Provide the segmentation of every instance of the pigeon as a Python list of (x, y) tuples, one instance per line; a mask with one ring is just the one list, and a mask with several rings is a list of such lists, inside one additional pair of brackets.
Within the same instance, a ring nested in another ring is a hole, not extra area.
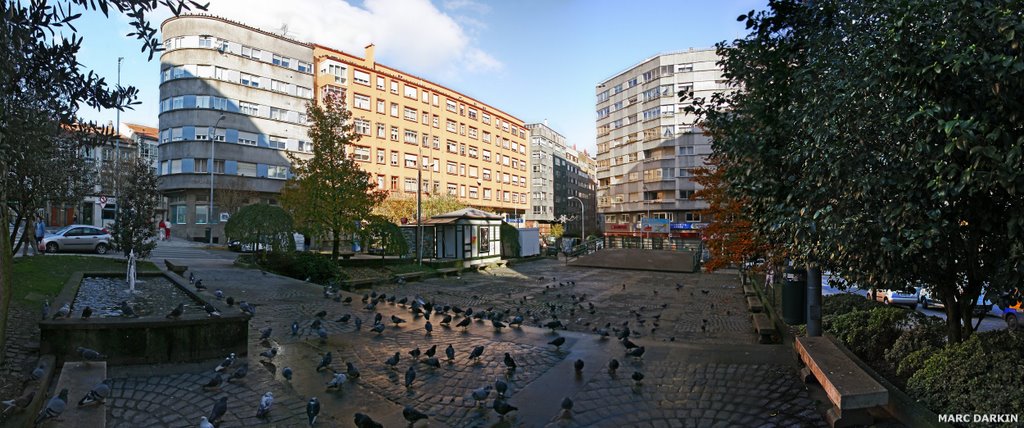
[(321, 319), (316, 319), (311, 322), (309, 327), (309, 331), (311, 331), (320, 329), (323, 323)]
[(217, 289), (214, 291), (214, 295), (217, 300), (221, 300), (224, 298), (224, 294), (222, 290), (221, 289)]
[(643, 354), (645, 353), (645, 347), (641, 346), (627, 351), (627, 355), (638, 359), (642, 359)]
[(209, 422), (209, 420), (207, 416), (202, 416), (200, 420), (199, 427), (200, 428), (216, 428), (213, 424)]
[(481, 356), (484, 350), (484, 347), (485, 346), (482, 345), (474, 347), (469, 356), (469, 360), (477, 359)]
[(407, 322), (403, 319), (394, 315), (392, 315), (391, 318), (391, 322), (394, 323), (397, 328), (401, 323), (403, 323)]
[(2, 415), (6, 416), (8, 414), (13, 410), (24, 409), (30, 404), (34, 398), (35, 392), (36, 391), (30, 390), (18, 398), (2, 401), (2, 403), (5, 407), (3, 410)]
[(434, 357), (436, 353), (437, 348), (437, 344), (431, 346), (428, 350), (424, 352), (424, 355), (429, 358), (430, 357)]
[(456, 324), (456, 327), (461, 327), (465, 331), (468, 327), (472, 321), (470, 317), (467, 317), (462, 320)]
[(564, 325), (558, 320), (554, 320), (545, 324), (545, 328), (546, 327), (552, 330), (552, 332), (559, 328), (563, 328), (564, 330)]
[(560, 349), (560, 345), (561, 346), (565, 343), (566, 339), (564, 337), (560, 336), (553, 339), (554, 340), (548, 342), (548, 344), (556, 346), (556, 349)]
[(243, 378), (247, 375), (248, 371), (248, 363), (243, 363), (228, 377), (227, 381), (231, 382), (230, 381)]
[(334, 321), (336, 322), (346, 323), (351, 319), (351, 315), (349, 314), (344, 314)]
[(502, 379), (497, 379), (495, 382), (494, 388), (497, 393), (500, 397), (504, 397), (506, 392), (507, 392), (508, 387), (507, 383), (501, 380)]
[(229, 307), (233, 306), (235, 302), (234, 298), (230, 296), (228, 296), (227, 298), (226, 296), (225, 302)]
[(251, 315), (249, 316), (254, 316), (255, 314), (255, 309), (252, 305), (247, 302), (243, 301), (239, 302), (239, 308), (241, 312)]
[(273, 404), (273, 393), (268, 391), (263, 395), (261, 399), (257, 410), (256, 417), (261, 418), (266, 417), (270, 410)]
[(88, 306), (86, 306), (83, 310), (81, 314), (81, 319), (83, 320), (89, 320), (93, 312), (92, 308)]
[(133, 308), (125, 301), (120, 301), (119, 308), (123, 317), (134, 318), (138, 317)]
[(212, 409), (208, 420), (212, 423), (217, 424), (226, 413), (227, 411), (227, 396), (220, 398), (214, 405)]
[(40, 362), (38, 366), (30, 373), (31, 380), (37, 380), (41, 378), (45, 375), (46, 367), (45, 363)]
[(272, 358), (276, 357), (279, 348), (275, 347), (264, 351), (259, 354), (260, 356), (266, 358), (268, 361), (274, 359)]
[(211, 304), (208, 303), (204, 305), (204, 309), (207, 313), (209, 317), (216, 318), (220, 318), (221, 314), (219, 310)]
[(184, 304), (180, 303), (178, 303), (180, 304), (169, 313), (166, 316), (167, 319), (179, 319), (183, 313), (184, 308)]
[(361, 331), (361, 327), (363, 323), (362, 319), (358, 317), (356, 317), (354, 322), (356, 329), (356, 331)]
[(261, 341), (265, 341), (269, 339), (271, 335), (273, 330), (272, 327), (267, 327), (265, 328), (260, 330), (261, 336), (260, 334), (260, 339)]
[(411, 365), (405, 374), (405, 384), (406, 388), (411, 388), (411, 386), (416, 377), (415, 366)]
[(354, 379), (360, 377), (360, 373), (358, 369), (350, 362), (346, 362), (346, 372), (347, 376)]
[(207, 287), (202, 284), (202, 281), (203, 280), (199, 279), (195, 281), (194, 286), (197, 291), (202, 291), (207, 290)]
[(326, 317), (327, 313), (325, 310), (322, 310), (313, 315), (315, 317), (322, 320)]
[(328, 368), (332, 361), (332, 354), (329, 350), (321, 359), (316, 369), (317, 372), (324, 368)]
[(449, 361), (450, 361), (454, 360), (455, 354), (454, 348), (450, 343), (445, 350), (445, 354), (447, 357)]
[(429, 320), (426, 322), (424, 327), (426, 331), (426, 335), (428, 336), (431, 335), (431, 334), (433, 330), (433, 326)]
[(326, 388), (329, 389), (337, 389), (341, 387), (347, 380), (347, 375), (343, 373), (335, 373), (333, 378), (327, 383)]
[(350, 296), (346, 296), (342, 301), (343, 304), (351, 304), (352, 300), (352, 297)]
[(52, 317), (53, 321), (59, 318), (66, 318), (70, 316), (71, 311), (70, 307), (70, 303), (64, 303)]
[(421, 355), (421, 351), (419, 347), (416, 347), (416, 348), (408, 352), (410, 356), (411, 356), (415, 359), (419, 359), (417, 358)]
[(224, 359), (214, 370), (216, 372), (221, 372), (225, 370), (229, 367), (235, 362), (236, 358), (236, 353), (230, 353), (229, 356)]
[(571, 411), (574, 405), (574, 402), (568, 397), (564, 397), (561, 403), (561, 408), (565, 411)]
[(385, 324), (375, 324), (371, 329), (371, 331), (375, 332), (379, 335), (383, 332), (385, 328)]
[(103, 403), (110, 392), (111, 380), (109, 379), (104, 379), (101, 383), (97, 384), (78, 402), (78, 406), (83, 406)]
[(577, 374), (581, 373), (583, 369), (585, 364), (583, 360), (581, 359), (577, 359), (574, 364), (574, 369)]
[(307, 403), (306, 409), (306, 413), (308, 418), (308, 422), (309, 426), (313, 426), (319, 414), (320, 410), (320, 405), (319, 401), (316, 397), (312, 397)]
[(82, 359), (88, 361), (98, 361), (106, 359), (106, 356), (102, 355), (97, 351), (89, 348), (77, 347), (77, 352)]
[(49, 301), (45, 300), (42, 305), (41, 311), (42, 313), (42, 319), (46, 319), (49, 315), (50, 307)]
[(507, 352), (505, 353), (504, 354), (504, 363), (506, 367), (510, 370), (515, 370), (517, 367), (517, 365), (511, 354)]
[(514, 325), (518, 327), (521, 327), (524, 321), (524, 320), (523, 316), (519, 315), (517, 315), (508, 323), (510, 327)]
[(399, 352), (395, 352), (393, 356), (389, 358), (384, 363), (392, 368), (395, 368), (399, 362), (400, 360), (400, 354)]
[(425, 414), (417, 410), (410, 405), (406, 405), (404, 408), (402, 413), (403, 417), (411, 426), (420, 420), (428, 419), (428, 415)]
[(430, 367), (436, 368), (440, 368), (440, 364), (439, 360), (435, 357), (429, 357), (425, 359), (424, 358), (423, 363), (426, 365)]
[(485, 386), (472, 391), (472, 397), (475, 401), (479, 407), (480, 402), (485, 401), (488, 397), (492, 388), (489, 384)]
[(369, 416), (365, 414), (361, 413), (355, 413), (354, 418), (354, 422), (357, 428), (383, 428), (383, 425), (375, 421)]
[(322, 327), (321, 327), (317, 329), (317, 334), (320, 340), (320, 344), (325, 344), (327, 340), (328, 336), (326, 329)]
[(448, 314), (445, 314), (442, 319), (439, 323), (443, 326), (448, 327), (450, 324), (452, 320), (452, 316)]
[(208, 390), (214, 390), (218, 389), (222, 386), (223, 382), (223, 377), (219, 374), (215, 374), (213, 378), (212, 378), (206, 383), (202, 387), (203, 389)]
[(292, 379), (293, 374), (293, 370), (289, 367), (284, 367), (282, 370), (282, 375), (286, 380), (291, 381)]
[(608, 369), (610, 374), (614, 375), (617, 369), (619, 368), (620, 364), (618, 360), (613, 358), (613, 359), (609, 361), (608, 365)]
[(500, 416), (502, 419), (506, 414), (519, 409), (515, 407), (500, 399), (496, 399), (493, 404), (493, 408)]
[(644, 379), (644, 375), (640, 372), (635, 370), (631, 377), (635, 382), (637, 385), (641, 384), (642, 380)]
[(624, 338), (622, 342), (623, 346), (628, 350), (630, 350), (638, 347), (638, 346), (627, 338)]

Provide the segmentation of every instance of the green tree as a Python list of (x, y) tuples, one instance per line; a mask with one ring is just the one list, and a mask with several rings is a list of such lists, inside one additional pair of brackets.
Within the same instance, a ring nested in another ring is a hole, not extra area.
[(562, 237), (564, 233), (564, 227), (562, 223), (551, 224), (550, 231), (550, 235), (557, 239)]
[[(137, 38), (150, 59), (161, 48), (159, 35), (149, 22), (149, 18), (155, 10), (166, 8), (176, 15), (193, 7), (205, 10), (205, 6), (186, 0), (107, 0), (23, 1), (8, 0), (0, 2), (0, 16), (4, 17), (0, 30), (0, 155), (0, 201), (6, 201), (0, 209), (0, 224), (10, 224), (10, 212), (6, 204), (16, 163), (28, 157), (45, 153), (40, 146), (56, 135), (60, 126), (76, 125), (76, 131), (98, 130), (96, 126), (79, 119), (78, 112), (82, 105), (98, 108), (126, 108), (136, 103), (137, 89), (130, 87), (109, 88), (104, 78), (86, 69), (76, 58), (83, 40), (74, 27), (74, 22), (81, 14), (72, 12), (72, 4), (88, 13), (102, 12), (107, 17), (111, 11), (128, 17), (135, 31), (127, 36)], [(0, 350), (5, 343), (6, 321), (11, 295), (11, 269), (12, 259), (10, 235), (0, 232)]]
[(357, 223), (368, 217), (374, 207), (384, 199), (385, 192), (376, 190), (368, 172), (362, 170), (351, 156), (351, 144), (358, 140), (359, 135), (354, 133), (350, 112), (345, 109), (341, 101), (329, 96), (320, 103), (312, 103), (307, 106), (307, 114), (311, 124), (308, 133), (313, 145), (312, 158), (302, 159), (289, 154), (294, 167), (294, 176), (286, 182), (281, 197), (282, 204), (294, 217), (301, 230), (315, 236), (329, 236), (332, 241), (332, 257), (338, 258), (341, 237), (355, 232)]
[(389, 219), (382, 216), (372, 215), (366, 219), (367, 223), (360, 232), (364, 239), (364, 247), (369, 248), (376, 245), (383, 249), (381, 256), (383, 261), (385, 254), (398, 255), (405, 255), (408, 251), (408, 244), (399, 227)]
[[(385, 217), (395, 223), (400, 223), (403, 218), (407, 219), (411, 222), (415, 223), (417, 209), (415, 196), (410, 196), (402, 194), (391, 194), (374, 208), (374, 213)], [(434, 216), (463, 209), (468, 207), (455, 196), (446, 194), (442, 195), (430, 195), (422, 198), (422, 220), (427, 220)]]
[(225, 226), (225, 233), (231, 240), (238, 240), (243, 244), (249, 244), (258, 253), (265, 254), (267, 249), (274, 251), (291, 251), (295, 249), (294, 234), (294, 226), (292, 218), (283, 208), (261, 203), (246, 206), (238, 210), (236, 214), (230, 217)]
[(946, 304), (949, 338), (956, 343), (972, 333), (971, 310), (983, 284), (990, 283), (990, 293), (1020, 285), (1024, 264), (1024, 189), (1022, 105), (1024, 86), (1021, 46), (1024, 5), (1020, 0), (973, 1), (961, 0), (826, 0), (821, 1), (769, 0), (768, 10), (739, 16), (751, 32), (742, 39), (717, 45), (726, 80), (738, 90), (692, 102), (713, 142), (714, 155), (735, 166), (722, 174), (732, 196), (749, 202), (748, 211), (759, 234), (798, 262), (816, 263), (861, 286), (898, 289), (919, 285), (931, 288)]
[(113, 242), (127, 258), (133, 249), (137, 258), (148, 258), (152, 250), (156, 246), (154, 225), (155, 213), (158, 202), (156, 187), (157, 179), (151, 167), (145, 160), (136, 158), (122, 162), (120, 168), (122, 178), (119, 183), (120, 191), (115, 222), (111, 225), (111, 233)]

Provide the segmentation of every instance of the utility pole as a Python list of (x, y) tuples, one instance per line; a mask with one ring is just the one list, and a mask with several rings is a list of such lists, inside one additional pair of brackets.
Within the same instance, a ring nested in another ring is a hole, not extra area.
[[(120, 211), (121, 206), (119, 198), (119, 186), (120, 176), (119, 172), (120, 158), (120, 143), (121, 135), (119, 131), (120, 119), (120, 108), (117, 108), (115, 112), (116, 116), (115, 123), (115, 152), (114, 167), (115, 171), (113, 179), (114, 193), (116, 212)], [(122, 57), (118, 57), (117, 64), (117, 87), (120, 88), (121, 72), (121, 65), (124, 58)], [(115, 219), (119, 216), (115, 215)]]

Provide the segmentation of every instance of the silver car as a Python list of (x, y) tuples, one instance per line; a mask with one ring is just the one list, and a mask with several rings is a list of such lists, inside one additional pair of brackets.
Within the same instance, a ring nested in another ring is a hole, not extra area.
[(47, 252), (54, 253), (62, 251), (89, 252), (95, 252), (99, 254), (106, 254), (110, 247), (111, 236), (109, 232), (105, 229), (89, 225), (70, 225), (64, 227), (53, 233), (46, 234), (40, 244)]

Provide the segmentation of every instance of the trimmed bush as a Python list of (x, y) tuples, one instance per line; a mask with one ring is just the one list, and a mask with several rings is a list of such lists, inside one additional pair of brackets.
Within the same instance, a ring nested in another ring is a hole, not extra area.
[(1024, 335), (1003, 330), (975, 334), (962, 343), (949, 345), (927, 358), (922, 367), (907, 381), (907, 392), (933, 410), (943, 413), (964, 414), (1024, 414), (1024, 397), (1020, 392), (1024, 390)]
[(330, 256), (313, 253), (301, 252), (270, 252), (261, 264), (266, 270), (282, 275), (319, 284), (325, 284), (344, 279), (341, 270), (336, 263), (332, 262)]
[(822, 315), (839, 315), (851, 312), (857, 310), (865, 311), (884, 306), (882, 303), (868, 299), (864, 296), (860, 294), (847, 294), (845, 293), (825, 296), (822, 301)]
[(946, 342), (946, 328), (945, 321), (936, 317), (932, 317), (916, 312), (910, 312), (910, 324), (908, 329), (902, 332), (892, 346), (884, 352), (885, 359), (889, 366), (895, 369), (896, 374), (901, 378), (899, 383), (904, 383), (912, 375), (923, 366), (925, 360), (944, 346)]
[(867, 311), (855, 310), (851, 312), (831, 317), (827, 330), (832, 334), (854, 353), (869, 363), (885, 363), (884, 357), (885, 351), (893, 346), (909, 322), (909, 310), (891, 307), (880, 307)]

